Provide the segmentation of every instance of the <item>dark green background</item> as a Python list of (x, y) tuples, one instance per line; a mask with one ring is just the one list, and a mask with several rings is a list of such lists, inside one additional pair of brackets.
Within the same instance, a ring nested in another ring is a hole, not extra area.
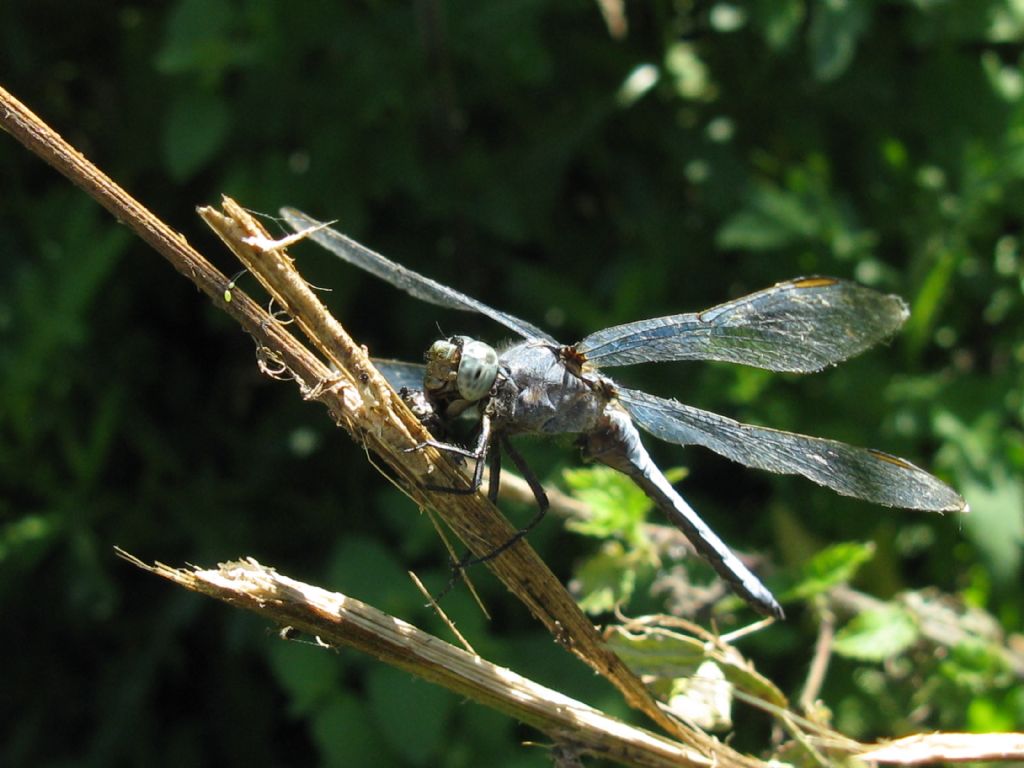
[[(880, 597), (932, 585), (993, 613), (1007, 632), (1021, 629), (1022, 281), (1019, 235), (1024, 199), (1024, 20), (1012, 2), (656, 2), (627, 4), (628, 35), (613, 40), (595, 3), (520, 1), (318, 3), (199, 1), (144, 4), (18, 1), (0, 4), (0, 82), (228, 272), (237, 268), (192, 211), (226, 193), (259, 212), (290, 204), (310, 211), (399, 261), (547, 328), (568, 343), (610, 323), (706, 307), (800, 273), (845, 276), (907, 297), (914, 315), (894, 343), (813, 378), (778, 376), (721, 365), (667, 365), (622, 373), (627, 382), (742, 419), (883, 448), (931, 468), (963, 491), (974, 511), (964, 519), (888, 510), (838, 497), (800, 480), (751, 472), (697, 450), (652, 446), (661, 464), (691, 469), (681, 490), (731, 544), (794, 567), (831, 541), (875, 540), (879, 551), (856, 585)], [(410, 567), (440, 586), (446, 559), (429, 523), (369, 465), (360, 449), (289, 385), (259, 376), (250, 339), (85, 195), (5, 136), (0, 136), (0, 642), (6, 648), (0, 698), (0, 763), (7, 765), (545, 765), (545, 752), (517, 744), (537, 734), (350, 652), (331, 654), (280, 641), (265, 623), (171, 587), (115, 559), (115, 543), (145, 559), (207, 565), (246, 554), (436, 630), (404, 574)], [(1022, 725), (1024, 697), (1012, 676), (966, 651), (920, 669), (836, 661), (823, 694), (842, 731), (862, 739), (926, 729), (1009, 729)], [(374, 354), (415, 359), (439, 330), (502, 339), (500, 327), (416, 302), (306, 246), (296, 253), (339, 317)], [(475, 576), (496, 619), (487, 626), (459, 589), (446, 604), (482, 655), (612, 712), (625, 711), (616, 694), (558, 647), (483, 569)], [(798, 693), (815, 636), (812, 616), (794, 605), (790, 618), (742, 647), (787, 693)], [(597, 543), (568, 533), (552, 518), (530, 539), (563, 579)], [(532, 443), (528, 455), (549, 481), (578, 460), (570, 446)], [(768, 741), (765, 719), (738, 712), (736, 745), (759, 752)], [(631, 97), (624, 84), (635, 71), (659, 76), (651, 90)]]

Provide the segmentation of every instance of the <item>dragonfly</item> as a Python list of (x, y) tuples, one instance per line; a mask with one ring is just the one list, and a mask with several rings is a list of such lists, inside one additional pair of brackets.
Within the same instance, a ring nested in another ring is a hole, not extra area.
[(482, 314), (521, 337), (501, 352), (483, 341), (459, 335), (436, 341), (425, 354), (425, 365), (382, 361), (378, 367), (395, 388), (414, 393), (419, 415), (437, 429), (475, 408), (480, 432), (471, 448), (436, 439), (428, 443), (476, 462), (469, 487), (443, 490), (473, 494), (481, 488), (485, 464), (490, 466), (489, 497), (496, 500), (502, 450), (527, 477), (542, 513), (548, 504), (543, 489), (508, 439), (516, 435), (577, 434), (584, 458), (617, 469), (636, 483), (728, 585), (757, 612), (782, 619), (785, 613), (776, 598), (672, 486), (643, 447), (640, 429), (668, 443), (702, 446), (743, 465), (776, 473), (801, 475), (840, 494), (887, 506), (939, 512), (968, 511), (964, 499), (947, 484), (906, 460), (881, 451), (745, 423), (680, 402), (621, 386), (601, 372), (606, 368), (653, 362), (696, 360), (724, 361), (778, 372), (813, 373), (843, 361), (894, 335), (910, 314), (902, 299), (845, 280), (829, 277), (806, 277), (790, 280), (702, 311), (635, 321), (597, 331), (573, 345), (562, 344), (536, 326), (391, 261), (299, 210), (284, 207), (279, 213), (292, 228), (340, 258), (420, 300), (446, 308)]

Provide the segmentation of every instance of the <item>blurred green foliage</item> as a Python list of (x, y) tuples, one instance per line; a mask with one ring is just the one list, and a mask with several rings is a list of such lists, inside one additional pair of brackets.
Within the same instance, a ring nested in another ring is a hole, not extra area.
[[(0, 4), (0, 74), (4, 85), (231, 274), (236, 268), (192, 212), (225, 192), (258, 211), (296, 204), (403, 263), (550, 329), (567, 343), (614, 322), (701, 308), (801, 273), (837, 274), (907, 297), (914, 314), (894, 344), (807, 380), (720, 365), (668, 365), (623, 373), (632, 383), (746, 420), (881, 447), (934, 469), (963, 491), (974, 511), (964, 518), (927, 517), (838, 498), (797, 479), (768, 477), (694, 451), (651, 445), (662, 465), (688, 464), (682, 491), (730, 543), (796, 573), (830, 542), (874, 541), (874, 557), (860, 568), (860, 544), (822, 564), (821, 579), (857, 572), (856, 587), (882, 597), (932, 585), (998, 617), (1003, 632), (1021, 631), (1024, 308), (1020, 229), (1024, 199), (1024, 12), (1011, 0), (655, 2), (627, 5), (628, 33), (615, 40), (596, 4), (521, 0), (313, 3), (201, 0), (143, 4), (75, 3), (17, 0)], [(206, 564), (245, 555), (363, 599), (443, 635), (404, 576), (411, 567), (439, 588), (445, 581), (445, 556), (430, 525), (296, 389), (259, 376), (250, 340), (94, 203), (6, 137), (0, 140), (0, 602), (7, 667), (0, 705), (0, 763), (7, 765), (545, 765), (545, 751), (518, 746), (537, 735), (365, 658), (282, 642), (261, 622), (175, 591), (114, 558), (115, 543), (145, 559)], [(983, 730), (1022, 727), (1024, 698), (1019, 680), (984, 643), (930, 654), (904, 617), (863, 615), (846, 633), (821, 695), (843, 732), (862, 739), (936, 728)], [(373, 354), (416, 359), (439, 329), (500, 339), (501, 329), (410, 300), (309, 248), (297, 250), (304, 271)], [(628, 714), (613, 692), (562, 651), (482, 568), (475, 576), (495, 619), (486, 624), (461, 589), (445, 605), (482, 655), (613, 713)], [(789, 621), (743, 642), (761, 672), (792, 696), (802, 684), (815, 633), (815, 612), (791, 605)], [(530, 539), (565, 581), (600, 545), (547, 521)], [(664, 609), (642, 568), (609, 591), (635, 595), (628, 611)], [(577, 459), (565, 444), (525, 446), (550, 482)], [(736, 712), (734, 745), (760, 751), (768, 736), (763, 716)]]

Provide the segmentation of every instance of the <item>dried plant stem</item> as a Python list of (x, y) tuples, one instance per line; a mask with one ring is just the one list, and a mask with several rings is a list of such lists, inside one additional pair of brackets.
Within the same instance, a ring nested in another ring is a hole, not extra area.
[(184, 587), (264, 616), (282, 627), (290, 627), (329, 647), (349, 646), (492, 708), (542, 731), (558, 745), (627, 765), (656, 767), (681, 766), (708, 767), (713, 761), (688, 747), (627, 724), (441, 640), (353, 598), (296, 581), (251, 560), (227, 563), (210, 570), (175, 569), (161, 564), (150, 566), (119, 550), (119, 554), (132, 563)]

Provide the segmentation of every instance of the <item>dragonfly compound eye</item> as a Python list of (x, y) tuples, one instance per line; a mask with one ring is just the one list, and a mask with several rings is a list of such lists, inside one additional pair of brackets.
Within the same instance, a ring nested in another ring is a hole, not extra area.
[(460, 395), (466, 400), (473, 402), (480, 400), (489, 392), (497, 374), (498, 368), (498, 356), (492, 347), (483, 342), (470, 340), (463, 345), (457, 376), (457, 387)]
[(424, 379), (424, 388), (438, 396), (450, 390), (451, 385), (455, 384), (461, 351), (460, 345), (448, 340), (439, 340), (432, 345), (425, 356), (426, 362), (426, 367)]

